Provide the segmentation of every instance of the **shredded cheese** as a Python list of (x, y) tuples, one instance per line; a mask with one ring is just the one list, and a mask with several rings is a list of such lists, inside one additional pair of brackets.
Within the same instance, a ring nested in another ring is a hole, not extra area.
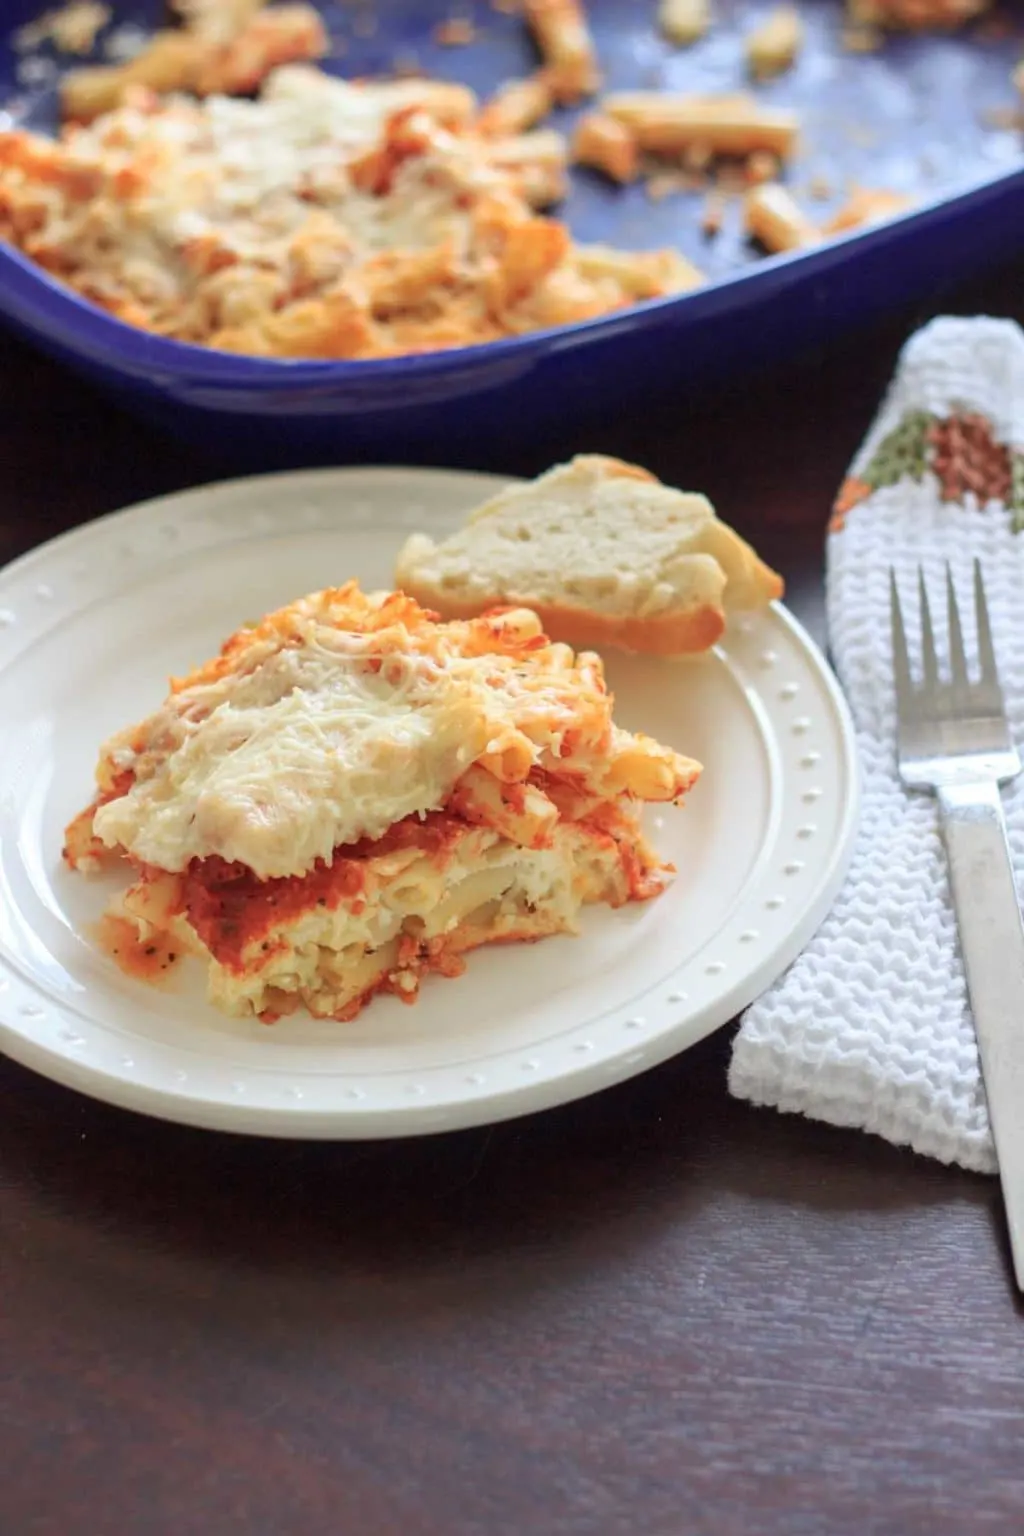
[[(533, 613), (515, 610), (464, 623), (437, 624), (408, 597), (366, 596), (351, 586), (305, 598), (232, 638), (221, 657), (183, 681), (153, 716), (107, 743), (101, 756), (100, 785), (120, 788), (94, 811), (93, 832), (105, 847), (126, 852), (146, 865), (175, 873), (211, 855), (244, 865), (261, 879), (305, 874), (341, 846), (379, 838), (397, 822), (442, 808), (474, 761), (499, 780), (525, 780), (535, 763), (602, 780), (618, 747), (598, 658), (548, 644)], [(666, 797), (672, 798), (678, 766), (666, 781)]]
[(246, 678), (230, 677), (204, 689), (178, 694), (152, 727), (170, 746), (152, 774), (96, 813), (95, 831), (108, 846), (122, 846), (144, 861), (173, 872), (212, 854), (244, 863), (262, 878), (309, 870), (317, 859), (329, 859), (336, 845), (380, 836), (394, 821), (439, 807), (484, 742), (484, 726), (469, 689), (459, 687), (427, 658), (401, 658), (374, 672), (368, 646), (348, 654), (333, 630), (311, 633), (307, 649), (277, 651)]

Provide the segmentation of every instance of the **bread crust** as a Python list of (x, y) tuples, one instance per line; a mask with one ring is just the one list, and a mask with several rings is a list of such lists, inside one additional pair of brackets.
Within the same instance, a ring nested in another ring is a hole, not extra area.
[(673, 611), (648, 617), (606, 615), (584, 608), (546, 604), (508, 593), (474, 594), (473, 598), (462, 601), (414, 580), (405, 582), (402, 590), (447, 620), (473, 618), (493, 608), (524, 607), (537, 614), (548, 638), (569, 644), (575, 649), (601, 649), (610, 645), (623, 650), (666, 657), (700, 653), (714, 646), (727, 627), (723, 610), (708, 605), (687, 611)]
[(581, 454), (575, 456), (573, 463), (586, 468), (594, 467), (609, 478), (633, 479), (656, 484), (660, 483), (653, 473), (640, 466), (609, 456), (598, 454)]
[(758, 557), (756, 558), (755, 578), (761, 594), (765, 603), (781, 600), (785, 592), (785, 583), (782, 577)]

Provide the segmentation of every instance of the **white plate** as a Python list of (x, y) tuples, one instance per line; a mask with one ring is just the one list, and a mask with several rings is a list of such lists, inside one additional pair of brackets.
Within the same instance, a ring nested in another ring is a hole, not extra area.
[(409, 528), (445, 531), (499, 482), (490, 477), (428, 471), (341, 470), (244, 480), (154, 501), (66, 534), (0, 572), (0, 1043), (10, 1056), (50, 1077), (116, 1104), (187, 1123), (263, 1134), (346, 1138), (402, 1135), (502, 1119), (582, 1096), (676, 1054), (730, 1019), (789, 964), (823, 918), (845, 870), (855, 828), (857, 781), (851, 722), (831, 674), (807, 635), (781, 607), (734, 626), (727, 643), (701, 662), (674, 663), (608, 656), (619, 719), (703, 760), (706, 772), (684, 808), (650, 816), (653, 839), (678, 867), (679, 877), (663, 898), (624, 910), (588, 912), (582, 936), (475, 953), (460, 980), (428, 979), (416, 1007), (381, 997), (350, 1025), (292, 1017), (273, 1027), (225, 1018), (205, 1004), (198, 963), (164, 992), (124, 977), (89, 938), (111, 887), (67, 873), (59, 860), (63, 826), (89, 798), (97, 749), (107, 734), (149, 711), (163, 695), (165, 677), (204, 659), (235, 626), (310, 590), (357, 576), (367, 585), (390, 585), (394, 553)]

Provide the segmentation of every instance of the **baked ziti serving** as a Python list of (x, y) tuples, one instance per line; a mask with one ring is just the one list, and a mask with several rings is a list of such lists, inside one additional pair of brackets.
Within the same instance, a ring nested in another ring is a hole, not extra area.
[(350, 1019), (379, 991), (413, 1001), (425, 974), (456, 975), (473, 947), (572, 932), (585, 903), (623, 904), (655, 897), (670, 873), (644, 839), (639, 819), (643, 802), (679, 802), (700, 775), (700, 764), (615, 725), (600, 658), (548, 640), (532, 611), (508, 608), (445, 624), (402, 593), (366, 593), (352, 583), (310, 595), (233, 634), (214, 659), (177, 681), (157, 712), (108, 741), (99, 753), (96, 799), (66, 830), (65, 859), (85, 873), (114, 860), (130, 870), (131, 884), (109, 912), (126, 969), (143, 957), (199, 956), (207, 966), (209, 999), (230, 1014), (273, 1019), (303, 1006), (317, 1016)]

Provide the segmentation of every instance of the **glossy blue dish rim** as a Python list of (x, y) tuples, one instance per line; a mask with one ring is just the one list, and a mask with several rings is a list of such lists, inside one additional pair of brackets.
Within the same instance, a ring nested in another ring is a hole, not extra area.
[[(881, 224), (849, 232), (811, 249), (765, 259), (751, 268), (714, 279), (686, 292), (647, 301), (591, 319), (470, 346), (365, 360), (285, 359), (246, 356), (164, 338), (129, 325), (75, 294), (16, 250), (0, 244), (0, 306), (17, 322), (60, 347), (87, 355), (95, 366), (112, 365), (134, 378), (171, 387), (190, 381), (213, 390), (354, 384), (361, 390), (375, 381), (400, 376), (407, 391), (428, 374), (435, 382), (439, 373), (461, 374), (468, 368), (502, 371), (503, 365), (527, 365), (537, 353), (571, 349), (618, 332), (659, 326), (667, 310), (705, 319), (721, 307), (731, 307), (765, 283), (777, 288), (843, 264), (851, 246), (866, 247), (890, 242), (909, 223), (921, 233), (923, 225), (950, 217), (970, 218), (970, 205), (1007, 192), (1016, 183), (1024, 194), (1024, 166), (1020, 170), (995, 172), (954, 194), (941, 193)], [(367, 409), (380, 409), (378, 397), (367, 401)]]

